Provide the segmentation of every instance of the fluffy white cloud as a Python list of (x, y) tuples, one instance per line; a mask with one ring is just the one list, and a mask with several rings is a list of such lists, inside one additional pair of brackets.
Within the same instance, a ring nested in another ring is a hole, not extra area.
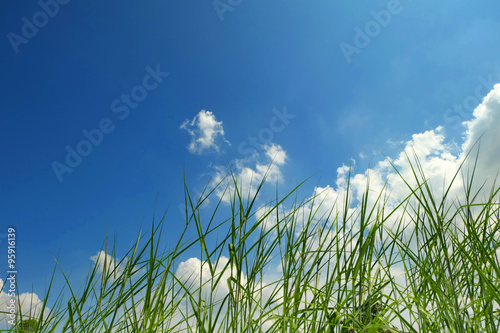
[[(377, 208), (384, 207), (385, 215), (392, 211), (412, 193), (409, 187), (415, 189), (424, 183), (428, 185), (434, 198), (443, 199), (445, 191), (449, 191), (446, 198), (446, 208), (458, 201), (463, 203), (465, 199), (464, 187), (468, 184), (475, 161), (475, 155), (479, 146), (474, 144), (480, 139), (480, 148), (474, 178), (473, 197), (476, 192), (480, 195), (475, 199), (480, 202), (489, 195), (500, 167), (500, 141), (497, 136), (500, 131), (500, 84), (497, 84), (475, 111), (472, 119), (464, 124), (467, 129), (462, 146), (447, 142), (444, 128), (442, 127), (413, 135), (410, 140), (403, 144), (403, 150), (394, 158), (389, 158), (376, 163), (373, 167), (358, 173), (344, 165), (338, 168), (333, 184), (320, 187), (315, 187), (308, 203), (301, 207), (299, 213), (306, 221), (311, 212), (316, 221), (324, 220), (330, 215), (330, 221), (337, 216), (342, 223), (344, 206), (347, 195), (348, 185), (350, 201), (347, 214), (349, 218), (348, 225), (352, 232), (356, 232), (356, 222), (359, 218), (361, 200), (366, 199), (367, 212), (373, 211), (376, 215)], [(408, 211), (401, 207), (389, 218), (385, 222), (385, 227), (391, 229), (400, 223), (411, 226), (407, 230), (408, 235), (412, 232), (411, 207), (417, 207), (417, 199), (413, 197), (409, 201)], [(276, 216), (274, 211), (263, 223), (263, 228), (268, 229), (275, 224)], [(270, 207), (263, 205), (256, 215), (259, 219)], [(419, 195), (429, 197), (425, 191)], [(363, 197), (368, 192), (368, 199)], [(466, 155), (471, 152), (467, 160)], [(453, 179), (459, 169), (458, 175)], [(483, 190), (479, 188), (484, 184)], [(458, 226), (461, 220), (457, 220)]]
[(257, 221), (261, 221), (261, 223), (260, 227), (265, 230), (269, 230), (276, 224), (278, 211), (274, 207), (266, 205), (263, 205), (257, 209), (255, 214)]
[[(473, 114), (474, 119), (463, 123), (466, 127), (465, 139), (462, 148), (464, 153), (470, 151), (473, 159), (479, 148), (479, 154), (477, 170), (477, 175), (483, 180), (487, 180), (491, 184), (499, 171), (500, 163), (500, 141), (499, 137), (500, 129), (500, 84), (496, 84), (491, 92), (487, 95), (483, 101), (475, 110)], [(460, 156), (463, 160), (464, 155)], [(479, 145), (475, 144), (479, 141)]]
[(186, 119), (179, 128), (184, 129), (191, 135), (191, 141), (188, 147), (187, 147), (190, 152), (194, 154), (200, 154), (212, 148), (216, 151), (219, 151), (219, 146), (216, 139), (220, 136), (228, 145), (230, 143), (224, 139), (224, 130), (221, 122), (217, 121), (215, 116), (211, 111), (201, 110), (192, 120)]
[[(256, 153), (250, 158), (235, 161), (235, 169), (232, 171), (237, 183), (240, 193), (244, 198), (248, 197), (252, 197), (256, 194), (257, 188), (261, 181), (265, 178), (267, 183), (283, 182), (283, 176), (280, 168), (286, 163), (287, 155), (281, 146), (277, 144), (269, 144), (264, 146), (264, 155)], [(222, 182), (216, 193), (224, 202), (229, 203), (231, 200), (231, 196), (234, 192), (234, 183), (226, 167), (217, 166), (212, 181), (212, 185)]]
[[(13, 319), (16, 320), (15, 316), (11, 318), (10, 314), (14, 314), (22, 313), (24, 317), (29, 317), (38, 319), (43, 309), (43, 301), (34, 293), (24, 293), (11, 297), (8, 291), (8, 282), (4, 287), (4, 281), (0, 279), (0, 301), (0, 323), (0, 327), (11, 326), (7, 324)], [(44, 318), (46, 319), (50, 311), (46, 306), (44, 312)], [(14, 306), (12, 306), (11, 300), (15, 300)]]
[[(253, 290), (252, 296), (254, 300), (259, 300), (264, 304), (271, 296), (275, 299), (281, 299), (283, 296), (283, 292), (274, 282), (278, 280), (278, 276), (273, 276), (263, 272), (261, 279), (249, 281), (243, 272), (242, 272), (238, 279), (238, 271), (235, 266), (231, 267), (230, 259), (224, 256), (220, 256), (216, 262), (212, 262), (212, 272), (209, 266), (208, 262), (193, 257), (181, 262), (175, 272), (175, 276), (179, 279), (192, 295), (196, 295), (195, 299), (197, 299), (197, 292), (201, 292), (201, 296), (202, 300), (216, 308), (217, 313), (219, 305), (227, 308), (228, 303), (221, 302), (233, 289), (233, 296), (235, 296), (234, 290), (238, 288), (236, 280), (245, 290)], [(188, 302), (179, 308), (186, 309), (186, 313), (190, 312), (191, 303)], [(263, 323), (263, 328), (270, 328), (270, 321)], [(260, 309), (252, 313), (255, 318), (259, 317)], [(249, 295), (241, 292), (240, 296), (244, 299)], [(183, 319), (176, 313), (177, 319)]]
[[(472, 170), (478, 145), (473, 145), (480, 139), (480, 153), (477, 163), (474, 182), (477, 190), (485, 181), (486, 185), (479, 198), (489, 195), (495, 177), (500, 169), (500, 141), (497, 136), (500, 131), (500, 84), (498, 84), (484, 99), (473, 115), (473, 119), (465, 123), (467, 129), (462, 146), (447, 142), (444, 128), (440, 127), (421, 133), (415, 134), (403, 146), (403, 150), (394, 158), (388, 158), (377, 163), (371, 168), (357, 174), (347, 166), (339, 167), (333, 184), (320, 187), (315, 187), (308, 203), (295, 212), (306, 220), (310, 214), (315, 216), (316, 221), (330, 217), (330, 221), (336, 217), (342, 222), (344, 205), (347, 195), (348, 182), (351, 201), (347, 215), (352, 217), (348, 226), (354, 234), (357, 227), (355, 222), (359, 217), (360, 203), (369, 185), (367, 202), (368, 212), (373, 208), (384, 206), (387, 215), (411, 194), (409, 187), (417, 188), (417, 179), (420, 184), (428, 184), (435, 198), (443, 198), (445, 192), (452, 183), (447, 196), (448, 205), (457, 200), (463, 202), (464, 198), (464, 186), (468, 181), (468, 170)], [(402, 207), (386, 221), (385, 226), (390, 228), (402, 222), (406, 225), (411, 223), (410, 218), (400, 220), (412, 212), (405, 212)], [(263, 221), (262, 227), (266, 230), (275, 225), (277, 211), (273, 210)], [(263, 204), (256, 212), (257, 221), (273, 208)], [(470, 151), (471, 153), (462, 170), (454, 180), (452, 179)], [(280, 220), (292, 211), (283, 208), (278, 212)], [(400, 276), (403, 268), (395, 266), (391, 269)], [(416, 206), (416, 198), (409, 200), (410, 205)], [(404, 284), (404, 278), (399, 277), (397, 283)], [(412, 228), (408, 228), (409, 234)]]
[(100, 251), (95, 255), (90, 257), (90, 260), (94, 261), (97, 264), (98, 272), (102, 274), (105, 271), (108, 276), (112, 279), (118, 278), (123, 272), (123, 267), (127, 264), (124, 259), (123, 262), (118, 262), (117, 259), (108, 254), (104, 251)]
[[(396, 156), (376, 163), (372, 168), (356, 173), (344, 165), (339, 168), (332, 184), (314, 188), (312, 195), (295, 213), (302, 217), (315, 216), (314, 222), (330, 217), (330, 221), (336, 218), (340, 223), (344, 217), (343, 212), (349, 183), (349, 195), (352, 199), (347, 215), (350, 220), (344, 235), (336, 234), (334, 229), (323, 235), (323, 242), (331, 240), (347, 243), (346, 249), (350, 248), (352, 237), (358, 230), (355, 221), (359, 219), (359, 207), (369, 184), (367, 203), (368, 212), (379, 205), (385, 207), (386, 214), (395, 208), (411, 194), (409, 187), (416, 188), (418, 183), (427, 183), (435, 198), (443, 198), (444, 193), (469, 152), (471, 153), (462, 170), (464, 177), (460, 173), (454, 180), (447, 197), (449, 206), (455, 199), (463, 202), (468, 170), (472, 168), (478, 146), (473, 144), (480, 138), (480, 152), (475, 173), (476, 188), (486, 181), (485, 189), (480, 195), (488, 195), (496, 175), (500, 168), (500, 141), (497, 136), (500, 131), (500, 83), (487, 95), (474, 113), (472, 119), (464, 124), (467, 128), (462, 146), (448, 142), (444, 128), (440, 127), (413, 135), (410, 140), (403, 144), (402, 151)], [(257, 154), (251, 159), (237, 161), (233, 173), (244, 195), (255, 193), (256, 187), (268, 169), (269, 164), (274, 160), (274, 169), (268, 174), (268, 179), (278, 181), (283, 179), (280, 167), (286, 163), (287, 155), (280, 145), (268, 145), (262, 155)], [(203, 273), (202, 283), (208, 282), (212, 276), (207, 264), (196, 258), (192, 258), (179, 265), (176, 275), (192, 279), (193, 286), (198, 286)], [(278, 211), (271, 206), (264, 204), (256, 211), (256, 220), (262, 219), (262, 229), (267, 230), (275, 226), (277, 219), (283, 221), (296, 208), (280, 206)], [(393, 263), (389, 267), (383, 268), (382, 278), (386, 279), (390, 275), (398, 285), (405, 287), (408, 280), (402, 263)], [(411, 199), (406, 211), (401, 208), (385, 223), (388, 228), (401, 223), (399, 219), (412, 214), (411, 207), (416, 205), (415, 199)], [(221, 291), (227, 294), (228, 288), (225, 281), (231, 276), (230, 269), (220, 270), (229, 260), (221, 256), (214, 275), (227, 274), (221, 280)], [(263, 278), (265, 282), (278, 281), (282, 278), (282, 268), (279, 263), (271, 262), (272, 271), (266, 273)], [(320, 239), (311, 234), (309, 252), (314, 253), (321, 245)], [(223, 167), (217, 167), (214, 182), (219, 182), (228, 176)], [(229, 181), (229, 189), (223, 194), (224, 185), (218, 195), (225, 201), (229, 201), (229, 195), (234, 189)], [(301, 233), (300, 222), (296, 221), (299, 225), (295, 232)], [(500, 256), (500, 249), (496, 249), (497, 261)], [(411, 224), (410, 218), (403, 224)], [(350, 251), (345, 251), (345, 256), (350, 255)]]
[(280, 145), (274, 144), (268, 144), (270, 145), (265, 145), (264, 148), (265, 153), (269, 158), (273, 160), (273, 163), (277, 165), (284, 165), (287, 158), (287, 155)]
[[(229, 292), (228, 280), (232, 277), (236, 278), (237, 272), (235, 268), (231, 269), (228, 257), (222, 256), (213, 264), (213, 275), (210, 269), (209, 265), (207, 261), (202, 262), (197, 258), (192, 258), (180, 263), (175, 273), (176, 276), (188, 287), (193, 291), (199, 289), (201, 286), (206, 298), (210, 293), (217, 300), (219, 300)], [(246, 279), (244, 275), (241, 278), (242, 284), (246, 284)], [(219, 277), (220, 279), (216, 286), (215, 283)]]

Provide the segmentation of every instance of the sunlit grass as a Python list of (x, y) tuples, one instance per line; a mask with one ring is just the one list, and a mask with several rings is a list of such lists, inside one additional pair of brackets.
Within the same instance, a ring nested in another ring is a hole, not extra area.
[[(408, 197), (389, 208), (385, 193), (373, 193), (368, 184), (358, 203), (353, 201), (348, 183), (344, 198), (338, 198), (334, 207), (326, 207), (319, 195), (302, 201), (297, 198), (297, 187), (282, 197), (277, 193), (274, 200), (261, 209), (256, 205), (265, 179), (257, 187), (256, 194), (250, 197), (234, 176), (228, 189), (231, 200), (228, 210), (213, 188), (208, 188), (196, 199), (185, 185), (185, 229), (174, 248), (163, 250), (162, 234), (168, 221), (165, 214), (159, 221), (154, 221), (147, 237), (140, 236), (121, 262), (99, 265), (97, 260), (84, 285), (75, 289), (66, 277), (63, 266), (58, 268), (66, 280), (69, 299), (53, 295), (51, 288), (43, 298), (46, 306), (49, 298), (54, 305), (49, 312), (39, 314), (37, 332), (357, 332), (498, 332), (500, 323), (500, 261), (498, 188), (493, 185), (486, 201), (472, 192), (473, 176), (465, 183), (462, 201), (449, 197), (450, 183), (440, 198), (435, 196), (417, 161), (412, 164), (414, 180), (404, 180), (408, 187)], [(211, 214), (201, 213), (201, 206), (209, 199), (214, 207)], [(103, 251), (115, 257), (114, 249), (108, 252), (107, 244)], [(198, 258), (189, 260), (195, 250)], [(14, 326), (10, 332), (20, 331)]]

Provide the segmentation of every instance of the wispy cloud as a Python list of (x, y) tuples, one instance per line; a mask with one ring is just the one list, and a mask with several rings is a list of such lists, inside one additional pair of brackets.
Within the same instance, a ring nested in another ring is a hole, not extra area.
[(222, 121), (218, 121), (213, 113), (202, 109), (192, 120), (186, 119), (179, 128), (186, 130), (191, 135), (191, 141), (188, 147), (187, 147), (190, 152), (194, 154), (200, 154), (207, 150), (213, 149), (218, 152), (220, 149), (218, 141), (218, 137), (229, 145), (229, 141), (224, 139), (224, 130), (222, 125)]

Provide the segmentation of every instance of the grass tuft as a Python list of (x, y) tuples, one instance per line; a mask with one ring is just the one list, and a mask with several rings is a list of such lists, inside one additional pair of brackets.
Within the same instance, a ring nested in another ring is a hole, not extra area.
[[(140, 235), (120, 263), (107, 262), (108, 247), (106, 236), (103, 270), (98, 257), (84, 285), (76, 292), (62, 268), (57, 264), (71, 294), (68, 300), (57, 295), (50, 312), (42, 312), (35, 319), (27, 313), (19, 317), (19, 325), (11, 328), (10, 332), (323, 332), (331, 333), (386, 332), (498, 332), (500, 321), (500, 254), (499, 190), (494, 183), (487, 199), (479, 201), (480, 194), (472, 192), (473, 176), (465, 183), (462, 199), (450, 199), (451, 182), (440, 197), (436, 197), (418, 161), (412, 164), (413, 180), (402, 179), (408, 190), (408, 197), (391, 205), (384, 191), (374, 194), (367, 183), (365, 192), (354, 201), (348, 180), (343, 199), (339, 197), (332, 207), (325, 207), (326, 201), (321, 192), (301, 202), (297, 198), (297, 190), (303, 182), (284, 196), (277, 195), (272, 202), (257, 208), (266, 178), (259, 183), (254, 195), (247, 195), (233, 173), (224, 194), (231, 198), (228, 209), (218, 195), (222, 182), (214, 188), (206, 188), (198, 198), (193, 197), (185, 181), (185, 228), (172, 250), (160, 251), (166, 215), (154, 222), (147, 237)], [(202, 213), (200, 208), (208, 199), (215, 200), (212, 214)], [(52, 295), (52, 282), (56, 273), (54, 269), (50, 286), (44, 298), (44, 309)], [(195, 252), (199, 258), (189, 258)]]

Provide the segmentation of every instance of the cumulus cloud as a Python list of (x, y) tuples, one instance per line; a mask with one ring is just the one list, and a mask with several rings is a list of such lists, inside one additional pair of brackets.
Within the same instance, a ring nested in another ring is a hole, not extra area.
[[(203, 262), (197, 258), (191, 258), (179, 264), (175, 274), (182, 282), (192, 290), (196, 290), (201, 287), (204, 291), (206, 296), (207, 295), (212, 292), (218, 300), (229, 292), (228, 280), (232, 277), (236, 278), (237, 272), (235, 268), (231, 269), (228, 257), (222, 256), (213, 265), (213, 274), (211, 271), (207, 261)], [(243, 284), (246, 282), (246, 277), (242, 275), (241, 280)], [(220, 278), (220, 280), (216, 286), (214, 282)]]
[[(394, 157), (381, 160), (372, 167), (357, 173), (351, 168), (345, 165), (339, 167), (332, 183), (324, 186), (315, 187), (308, 203), (301, 208), (301, 215), (308, 217), (312, 209), (316, 219), (324, 219), (329, 216), (335, 216), (343, 211), (349, 192), (348, 216), (354, 216), (350, 222), (354, 222), (359, 211), (360, 203), (364, 198), (369, 211), (383, 206), (386, 212), (392, 211), (411, 194), (410, 188), (415, 189), (425, 183), (430, 189), (434, 198), (443, 198), (447, 190), (446, 202), (449, 207), (455, 202), (464, 202), (465, 198), (464, 188), (469, 184), (470, 174), (475, 165), (474, 181), (472, 191), (473, 195), (478, 194), (476, 201), (481, 201), (488, 197), (500, 168), (500, 141), (497, 136), (500, 131), (500, 84), (497, 84), (476, 109), (471, 120), (464, 122), (467, 130), (464, 134), (463, 143), (460, 147), (446, 138), (445, 129), (441, 126), (434, 129), (412, 135), (411, 139), (403, 143), (401, 152)], [(390, 229), (401, 223), (410, 226), (406, 231), (411, 232), (411, 219), (400, 219), (406, 215), (402, 206), (392, 216), (385, 221), (385, 226)], [(272, 214), (262, 223), (265, 229), (271, 227), (276, 216)], [(417, 206), (416, 198), (412, 197), (408, 202), (411, 208)], [(262, 212), (269, 211), (269, 206), (261, 206)], [(476, 163), (476, 154), (479, 148), (479, 156)], [(356, 223), (350, 223), (350, 227), (355, 228)], [(369, 197), (363, 198), (367, 192)], [(264, 214), (258, 212), (257, 217)], [(428, 196), (424, 193), (419, 195)]]
[(278, 212), (276, 208), (276, 207), (266, 205), (262, 205), (257, 209), (255, 214), (257, 221), (261, 221), (261, 223), (260, 227), (266, 231), (271, 229), (276, 223), (279, 218)]
[(264, 145), (264, 150), (266, 155), (277, 165), (284, 165), (287, 158), (286, 152), (284, 151), (280, 145), (274, 144)]
[[(496, 84), (491, 92), (485, 98), (481, 104), (475, 109), (472, 120), (464, 122), (466, 128), (465, 139), (461, 149), (465, 152), (472, 151), (471, 155), (475, 155), (479, 149), (479, 163), (477, 169), (479, 176), (484, 180), (488, 179), (491, 183), (496, 176), (500, 165), (500, 141), (499, 137), (500, 129), (500, 84)], [(479, 140), (480, 145), (474, 145)]]
[[(280, 300), (283, 296), (283, 291), (274, 284), (278, 277), (263, 273), (260, 279), (249, 281), (243, 272), (238, 273), (238, 269), (234, 266), (231, 265), (230, 259), (224, 256), (220, 256), (216, 262), (212, 262), (212, 271), (207, 261), (202, 261), (196, 257), (190, 258), (180, 263), (174, 274), (194, 296), (200, 291), (202, 300), (216, 308), (214, 312), (215, 314), (220, 306), (227, 307), (227, 302), (221, 302), (233, 290), (233, 298), (235, 295), (234, 291), (238, 288), (237, 283), (246, 290), (252, 290), (251, 295), (242, 292), (239, 297), (243, 299), (250, 295), (255, 300), (260, 300), (263, 304), (271, 297)], [(258, 309), (253, 312), (253, 316), (258, 319), (261, 309)], [(192, 303), (186, 303), (182, 308), (186, 308), (189, 313)], [(263, 328), (269, 328), (270, 322), (263, 323)]]
[[(272, 143), (264, 146), (264, 155), (256, 153), (250, 158), (238, 160), (235, 161), (235, 169), (232, 170), (240, 192), (245, 197), (252, 197), (256, 194), (257, 188), (261, 181), (266, 177), (266, 182), (274, 183), (283, 181), (283, 176), (281, 171), (281, 167), (286, 164), (287, 157), (287, 153), (280, 145)], [(212, 185), (221, 183), (221, 186), (217, 189), (216, 194), (221, 198), (223, 202), (228, 203), (232, 200), (230, 195), (234, 193), (234, 183), (229, 171), (226, 167), (216, 166), (212, 181)]]
[(123, 268), (126, 264), (125, 260), (122, 262), (118, 262), (117, 259), (108, 254), (104, 251), (100, 251), (95, 255), (90, 257), (90, 260), (97, 264), (97, 268), (99, 273), (107, 272), (105, 273), (111, 277), (109, 278), (115, 279), (120, 276), (123, 272)]
[[(410, 139), (402, 144), (402, 151), (397, 155), (378, 162), (371, 168), (357, 172), (345, 165), (338, 168), (335, 176), (330, 184), (314, 187), (311, 196), (298, 208), (281, 206), (276, 209), (268, 204), (262, 204), (257, 210), (255, 216), (257, 220), (262, 220), (262, 228), (267, 231), (275, 226), (277, 220), (282, 221), (291, 212), (304, 217), (315, 216), (315, 222), (329, 218), (342, 222), (344, 205), (349, 196), (351, 200), (348, 209), (347, 215), (351, 219), (344, 234), (336, 234), (334, 229), (321, 237), (329, 240), (334, 238), (347, 244), (358, 230), (355, 221), (359, 219), (360, 202), (365, 201), (369, 211), (379, 205), (384, 206), (387, 213), (396, 208), (394, 216), (386, 220), (386, 227), (390, 228), (402, 222), (410, 227), (407, 232), (411, 232), (411, 218), (407, 221), (399, 220), (406, 215), (412, 215), (411, 205), (418, 206), (414, 198), (408, 201), (410, 206), (406, 212), (403, 208), (396, 209), (411, 193), (410, 187), (414, 188), (425, 182), (435, 198), (442, 198), (450, 183), (452, 183), (447, 196), (449, 205), (457, 200), (463, 202), (464, 198), (464, 186), (467, 185), (468, 173), (475, 161), (475, 154), (479, 148), (476, 142), (480, 141), (479, 156), (474, 176), (476, 184), (486, 183), (485, 189), (480, 195), (488, 195), (500, 166), (500, 141), (497, 136), (500, 131), (500, 84), (496, 84), (473, 113), (473, 118), (464, 123), (467, 130), (464, 134), (463, 145), (458, 145), (447, 139), (445, 129), (440, 127), (412, 135)], [(255, 154), (252, 159), (238, 160), (233, 173), (244, 193), (255, 194), (256, 186), (268, 171), (268, 179), (282, 182), (283, 178), (280, 168), (286, 163), (287, 154), (280, 145), (267, 145), (263, 154)], [(227, 280), (231, 275), (230, 269), (221, 270), (228, 262), (227, 257), (221, 257), (212, 275), (206, 263), (194, 257), (180, 264), (176, 272), (176, 276), (182, 276), (194, 286), (199, 286), (201, 275), (201, 282), (206, 283), (214, 276), (225, 274), (221, 281), (220, 291), (221, 295), (228, 292)], [(390, 275), (398, 285), (405, 287), (408, 281), (403, 264), (394, 264), (382, 269), (382, 277), (386, 280)], [(263, 277), (265, 282), (277, 281), (282, 277), (281, 266), (273, 262), (274, 269)], [(321, 246), (319, 238), (311, 234), (308, 249), (312, 253)], [(227, 193), (223, 192), (224, 187), (217, 193), (222, 200), (228, 202), (233, 189), (229, 181)], [(221, 181), (228, 175), (224, 168), (218, 167), (216, 171), (215, 183)], [(463, 178), (460, 173), (453, 179), (463, 162)], [(268, 168), (273, 160), (275, 169), (270, 172)], [(298, 233), (302, 231), (297, 220), (298, 228), (293, 230)], [(500, 249), (496, 249), (497, 261), (500, 257)], [(471, 152), (468, 161), (465, 157)], [(368, 198), (364, 197), (368, 189)], [(345, 251), (346, 256), (352, 253)]]
[[(351, 217), (347, 226), (353, 234), (358, 230), (355, 222), (359, 217), (360, 203), (364, 198), (369, 211), (383, 206), (386, 212), (396, 209), (393, 215), (385, 221), (385, 226), (390, 229), (401, 223), (408, 226), (408, 234), (412, 229), (412, 220), (408, 219), (403, 207), (397, 208), (411, 193), (409, 187), (418, 188), (417, 179), (420, 184), (426, 183), (430, 188), (434, 198), (442, 198), (451, 183), (447, 196), (447, 202), (449, 206), (456, 202), (464, 202), (464, 188), (468, 181), (468, 175), (475, 162), (475, 154), (479, 146), (474, 144), (480, 139), (480, 152), (474, 176), (477, 191), (484, 181), (486, 185), (478, 197), (479, 201), (489, 194), (495, 178), (500, 168), (500, 141), (497, 136), (500, 131), (500, 84), (498, 84), (484, 99), (473, 115), (473, 119), (464, 123), (467, 129), (463, 144), (459, 146), (447, 139), (445, 129), (441, 127), (412, 135), (410, 139), (402, 145), (402, 151), (394, 157), (380, 161), (370, 168), (357, 173), (351, 168), (345, 165), (339, 167), (333, 180), (329, 185), (314, 187), (312, 194), (296, 212), (297, 216), (306, 220), (313, 215), (315, 221), (337, 218), (342, 223), (344, 204), (350, 198), (347, 215)], [(270, 206), (264, 204), (256, 212), (257, 221), (262, 219), (262, 229), (268, 230), (296, 208), (280, 207), (279, 211)], [(408, 201), (410, 208), (417, 206), (416, 199), (412, 198)], [(327, 237), (344, 237), (345, 235), (332, 234)], [(399, 277), (398, 283), (404, 284), (404, 277)], [(394, 266), (395, 273), (403, 268)], [(311, 243), (314, 249), (315, 239), (311, 238)], [(299, 221), (296, 231), (301, 232)], [(368, 198), (363, 197), (368, 189)], [(457, 178), (453, 179), (460, 168)], [(465, 160), (470, 151), (469, 158)], [(460, 169), (463, 162), (464, 166)]]
[(190, 152), (194, 154), (200, 154), (207, 150), (213, 149), (218, 152), (220, 149), (218, 142), (219, 137), (228, 144), (230, 142), (224, 139), (224, 130), (222, 125), (222, 121), (217, 121), (215, 116), (211, 111), (201, 110), (192, 120), (186, 119), (179, 128), (186, 130), (191, 135), (191, 141), (188, 147), (187, 147)]
[[(29, 317), (38, 319), (43, 309), (44, 312), (44, 318), (46, 319), (50, 311), (47, 307), (43, 308), (43, 301), (34, 293), (24, 293), (11, 297), (9, 290), (8, 280), (6, 285), (4, 285), (4, 281), (0, 278), (0, 326), (11, 326), (7, 324), (13, 319), (16, 320), (16, 317), (11, 317), (10, 314), (16, 315), (21, 312), (25, 318)], [(11, 300), (15, 300), (15, 307), (10, 306)]]

